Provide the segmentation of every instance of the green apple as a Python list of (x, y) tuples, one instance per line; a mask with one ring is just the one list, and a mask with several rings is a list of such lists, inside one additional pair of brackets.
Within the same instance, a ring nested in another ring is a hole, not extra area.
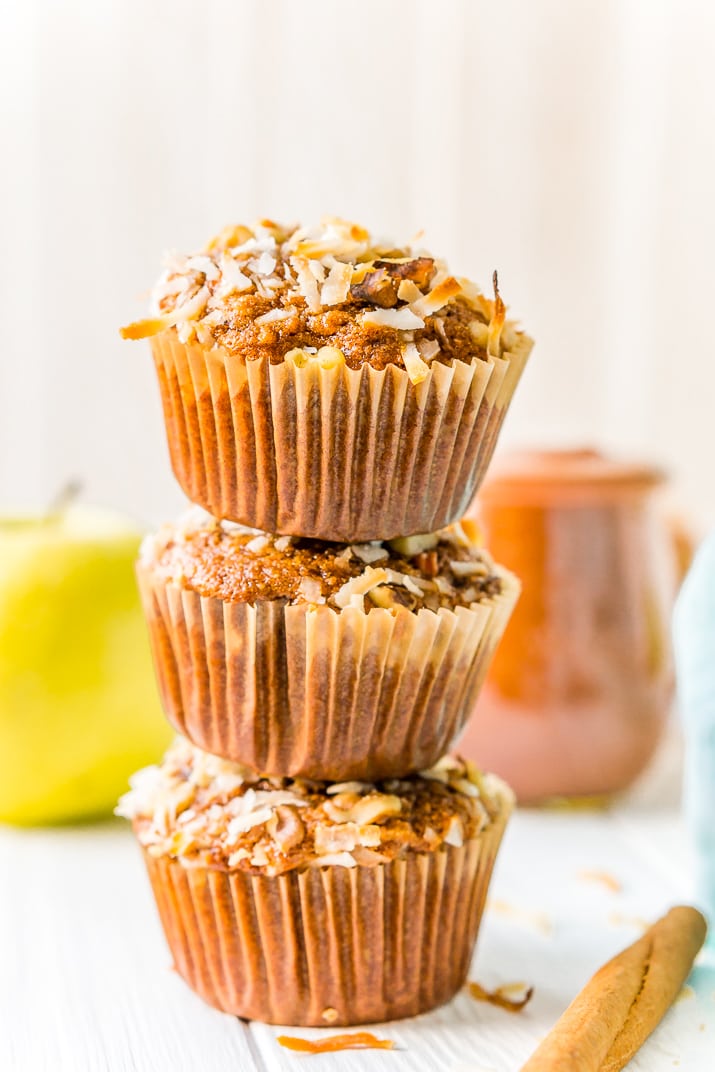
[(141, 535), (129, 521), (107, 511), (74, 506), (42, 518), (0, 520), (0, 820), (27, 825), (68, 821), (110, 813), (132, 770), (158, 760), (172, 734), (160, 710), (146, 632), (134, 578), (134, 564)]

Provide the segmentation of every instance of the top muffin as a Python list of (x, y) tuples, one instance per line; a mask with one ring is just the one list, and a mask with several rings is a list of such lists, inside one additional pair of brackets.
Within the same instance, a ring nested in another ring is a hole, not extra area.
[(229, 226), (196, 255), (171, 255), (152, 295), (152, 315), (121, 330), (125, 338), (150, 338), (160, 387), (171, 460), (176, 477), (190, 500), (216, 516), (266, 531), (331, 541), (367, 541), (436, 531), (462, 517), (487, 468), (502, 421), (531, 349), (531, 340), (507, 320), (494, 275), (494, 298), (486, 298), (470, 280), (451, 274), (443, 261), (420, 249), (378, 240), (359, 225), (327, 216), (317, 227), (285, 227), (265, 219), (251, 227)]
[(219, 346), (246, 360), (265, 358), (276, 364), (290, 356), (298, 362), (313, 358), (330, 367), (343, 359), (349, 368), (399, 366), (417, 383), (424, 379), (432, 362), (487, 360), (487, 354), (498, 356), (517, 340), (513, 324), (505, 321), (505, 307), (497, 292), (491, 301), (470, 281), (450, 274), (445, 263), (423, 251), (379, 241), (359, 225), (327, 216), (314, 228), (285, 227), (267, 219), (251, 226), (228, 226), (200, 253), (189, 256), (171, 254), (152, 295), (153, 316), (123, 329), (125, 338), (149, 337), (175, 325), (180, 340)]

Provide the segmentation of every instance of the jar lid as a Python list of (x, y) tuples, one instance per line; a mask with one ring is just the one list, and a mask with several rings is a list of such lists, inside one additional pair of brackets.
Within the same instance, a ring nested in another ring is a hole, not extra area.
[(607, 499), (622, 495), (631, 496), (645, 493), (666, 482), (666, 473), (659, 468), (649, 464), (617, 459), (592, 448), (559, 450), (527, 450), (507, 452), (494, 462), (479, 496), (481, 500), (498, 500), (518, 503), (527, 500), (534, 502), (555, 499), (580, 500)]

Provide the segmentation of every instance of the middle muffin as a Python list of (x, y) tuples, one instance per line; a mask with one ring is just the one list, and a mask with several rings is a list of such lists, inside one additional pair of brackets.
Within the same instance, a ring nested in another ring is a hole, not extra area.
[(181, 524), (165, 527), (145, 541), (137, 569), (163, 705), (171, 723), (198, 747), (266, 773), (323, 780), (376, 780), (430, 767), (446, 751), (464, 726), (519, 593), (519, 581), (494, 563), (479, 545), (477, 528), (467, 520), (433, 534), (379, 542), (348, 545), (256, 532), (193, 510)]

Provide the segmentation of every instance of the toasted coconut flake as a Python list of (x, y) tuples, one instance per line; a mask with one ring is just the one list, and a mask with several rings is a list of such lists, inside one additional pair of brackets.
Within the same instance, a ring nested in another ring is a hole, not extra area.
[(326, 854), (315, 858), (309, 862), (309, 866), (314, 867), (328, 867), (339, 866), (349, 868), (357, 866), (357, 862), (349, 852), (339, 852)]
[(242, 245), (254, 237), (253, 233), (249, 228), (242, 225), (232, 225), (224, 228), (213, 238), (209, 242), (205, 247), (208, 252), (223, 250)]
[(461, 847), (464, 842), (464, 832), (463, 825), (459, 817), (455, 815), (450, 818), (447, 830), (443, 839), (446, 843), (455, 847)]
[(297, 256), (319, 259), (327, 255), (346, 260), (356, 259), (368, 251), (369, 232), (358, 225), (335, 217), (324, 217), (317, 228), (301, 228), (295, 231), (287, 245)]
[(326, 274), (326, 267), (320, 260), (310, 259), (308, 261), (308, 267), (317, 282), (321, 284), (324, 282)]
[(282, 289), (283, 285), (283, 281), (275, 277), (258, 277), (256, 281), (256, 290), (259, 295), (273, 301), (278, 290)]
[(229, 868), (233, 868), (235, 867), (244, 860), (250, 858), (250, 851), (244, 847), (237, 850), (228, 856), (227, 861)]
[(273, 810), (270, 806), (265, 806), (247, 814), (238, 816), (231, 820), (228, 825), (225, 841), (228, 846), (234, 843), (239, 839), (240, 835), (255, 827), (263, 824), (270, 820), (273, 814)]
[(183, 301), (186, 294), (196, 286), (196, 279), (193, 273), (177, 275), (169, 271), (164, 271), (151, 292), (151, 310), (157, 315), (161, 315), (164, 304), (168, 301), (172, 309)]
[(325, 599), (322, 593), (320, 582), (314, 578), (302, 577), (298, 587), (298, 591), (303, 600), (309, 603), (321, 604), (325, 603)]
[[(476, 982), (470, 980), (467, 984), (468, 993), (476, 1000), (482, 1001), (498, 1007), (510, 1012), (519, 1012), (529, 1003), (535, 989), (522, 983), (505, 984), (496, 988), (492, 992)], [(518, 998), (509, 996), (514, 992), (518, 992), (522, 995)]]
[(363, 544), (355, 544), (351, 545), (350, 549), (354, 556), (368, 564), (389, 557), (389, 552), (381, 543), (365, 543)]
[(458, 276), (457, 279), (462, 290), (462, 295), (470, 305), (477, 305), (483, 296), (481, 290), (474, 282), (463, 276)]
[(469, 323), (469, 330), (471, 335), (474, 340), (480, 347), (487, 348), (489, 339), (489, 325), (479, 320), (475, 319)]
[(168, 313), (161, 316), (138, 321), (120, 329), (120, 334), (123, 338), (135, 340), (153, 336), (170, 327), (198, 318), (206, 306), (210, 294), (208, 287), (204, 285), (198, 290), (194, 296)]
[(360, 793), (374, 789), (372, 783), (357, 781), (347, 781), (349, 782), (336, 783), (329, 785), (326, 789), (326, 794), (332, 796), (344, 793)]
[(411, 382), (415, 385), (417, 385), (425, 380), (429, 374), (429, 365), (422, 360), (419, 350), (414, 343), (410, 342), (403, 347), (402, 354), (404, 365)]
[(421, 339), (416, 345), (423, 361), (429, 363), (440, 353), (440, 347), (438, 342), (434, 340)]
[(401, 330), (421, 329), (424, 325), (424, 320), (414, 312), (407, 305), (400, 308), (390, 309), (377, 308), (368, 310), (362, 314), (361, 320), (362, 324), (370, 324), (381, 327), (390, 327)]
[(342, 303), (348, 298), (352, 276), (352, 265), (335, 261), (321, 290), (321, 301), (324, 306), (330, 306)]
[(357, 596), (361, 597), (368, 593), (374, 587), (387, 581), (387, 571), (382, 568), (375, 569), (368, 566), (362, 575), (352, 578), (341, 587), (333, 598), (334, 604), (341, 609), (347, 607), (353, 597)]
[[(310, 1040), (296, 1037), (281, 1035), (277, 1037), (278, 1044), (290, 1050), (311, 1054), (329, 1053), (357, 1049), (377, 1049), (390, 1050), (394, 1049), (394, 1044), (391, 1040), (381, 1039), (368, 1032), (361, 1031), (353, 1033), (335, 1035), (328, 1038)], [(337, 1012), (333, 1010), (325, 1010), (323, 1016), (327, 1023), (337, 1019)], [(336, 1013), (328, 1017), (327, 1013)]]
[(454, 523), (444, 530), (442, 534), (456, 545), (468, 549), (482, 545), (483, 539), (481, 530), (476, 522), (471, 519), (464, 518), (460, 521)]
[[(420, 587), (424, 592), (432, 592), (436, 591), (436, 586), (433, 580), (431, 580), (425, 577), (415, 576), (412, 579), (414, 583)], [(430, 552), (425, 553), (430, 555)]]
[(454, 756), (448, 754), (441, 757), (431, 768), (420, 771), (420, 776), (429, 780), (436, 780), (447, 784), (449, 781), (449, 773), (462, 770), (462, 763)]
[(618, 893), (622, 891), (623, 887), (621, 882), (611, 874), (605, 871), (591, 870), (583, 870), (578, 873), (579, 879), (590, 882), (598, 883), (602, 885), (611, 892)]
[(452, 786), (457, 789), (465, 795), (471, 797), (478, 797), (480, 794), (477, 786), (467, 779), (463, 778), (459, 778), (451, 781)]
[(488, 572), (488, 567), (486, 563), (482, 561), (468, 561), (450, 560), (449, 564), (455, 577), (471, 577), (481, 575), (486, 575)]
[(462, 288), (458, 280), (451, 276), (447, 276), (440, 282), (426, 295), (411, 304), (410, 307), (418, 317), (427, 317), (436, 312), (462, 292)]
[(120, 328), (120, 334), (123, 339), (132, 340), (138, 340), (154, 336), (168, 329), (175, 322), (173, 318), (172, 314), (165, 314), (160, 316), (142, 319), (129, 324)]
[(422, 592), (420, 588), (415, 584), (413, 579), (407, 574), (391, 569), (386, 569), (388, 583), (403, 586), (410, 592), (421, 597)]
[(188, 259), (186, 263), (186, 268), (203, 274), (207, 279), (212, 281), (218, 279), (220, 275), (220, 270), (217, 264), (211, 257), (204, 255), (196, 255)]
[(263, 276), (271, 276), (275, 270), (277, 262), (275, 257), (268, 250), (261, 252), (259, 257), (252, 260), (249, 264), (250, 269), (256, 274)]
[(338, 807), (339, 797), (332, 801), (326, 801), (322, 806), (324, 811), (332, 821), (339, 824), (354, 823), (362, 826), (376, 823), (380, 821), (400, 814), (402, 809), (401, 799), (397, 796), (379, 793), (373, 793), (368, 796), (359, 798), (351, 807), (345, 809)]
[(299, 290), (305, 300), (309, 310), (314, 313), (320, 311), (321, 307), (318, 283), (311, 269), (311, 262), (304, 257), (292, 256), (290, 262), (295, 272)]
[(293, 537), (287, 535), (278, 537), (274, 541), (274, 548), (281, 553), (285, 552), (292, 544)]
[(258, 326), (282, 321), (286, 319), (290, 319), (293, 315), (292, 310), (281, 308), (274, 308), (256, 318), (255, 322)]
[(176, 323), (183, 321), (198, 319), (203, 312), (210, 296), (210, 292), (207, 286), (203, 285), (194, 296), (184, 301), (170, 314)]
[(216, 292), (216, 297), (225, 297), (235, 292), (240, 292), (253, 288), (253, 282), (241, 269), (239, 263), (227, 253), (222, 253), (220, 260), (221, 282)]
[(348, 823), (338, 826), (320, 826), (316, 828), (314, 840), (315, 852), (322, 856), (329, 853), (338, 852), (352, 852), (359, 843), (359, 827), (353, 823)]
[(506, 308), (500, 296), (498, 288), (498, 277), (495, 269), (493, 276), (493, 283), (495, 296), (494, 303), (494, 311), (489, 324), (488, 334), (487, 351), (490, 356), (497, 357), (501, 356), (502, 349), (501, 344), (501, 335), (505, 320)]
[(270, 544), (270, 537), (266, 535), (258, 535), (245, 544), (245, 550), (251, 553), (259, 553), (265, 550)]
[(412, 558), (424, 551), (430, 550), (436, 547), (439, 541), (439, 533), (429, 533), (431, 534), (416, 535), (405, 537), (399, 537), (388, 541), (390, 547), (398, 553), (403, 555), (408, 558)]
[(399, 300), (410, 304), (420, 300), (425, 296), (413, 280), (403, 279), (400, 283), (397, 292), (397, 296)]

